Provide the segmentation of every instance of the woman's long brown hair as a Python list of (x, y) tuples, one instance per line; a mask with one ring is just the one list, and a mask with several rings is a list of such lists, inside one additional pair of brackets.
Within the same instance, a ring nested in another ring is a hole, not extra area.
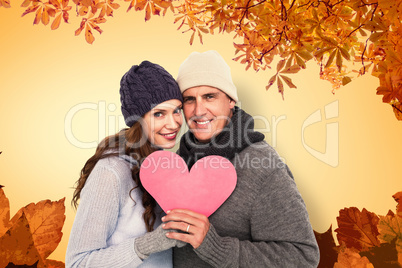
[(143, 137), (143, 131), (140, 122), (136, 122), (132, 127), (122, 130), (114, 135), (105, 138), (98, 146), (94, 155), (88, 159), (81, 171), (80, 177), (76, 183), (76, 187), (73, 195), (72, 204), (76, 209), (80, 198), (80, 194), (90, 174), (98, 161), (101, 159), (112, 156), (118, 156), (122, 154), (133, 157), (138, 163), (138, 165), (134, 165), (131, 170), (132, 172), (132, 178), (137, 186), (130, 190), (131, 195), (131, 191), (139, 187), (142, 191), (143, 194), (142, 199), (142, 203), (145, 209), (143, 217), (148, 232), (152, 231), (156, 217), (155, 210), (156, 202), (152, 196), (144, 189), (139, 178), (139, 166), (143, 159), (156, 150), (147, 139)]

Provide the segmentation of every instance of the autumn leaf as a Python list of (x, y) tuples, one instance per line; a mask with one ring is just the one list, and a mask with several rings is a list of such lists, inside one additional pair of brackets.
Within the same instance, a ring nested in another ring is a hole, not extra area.
[(280, 75), (280, 76), (283, 80), (287, 84), (289, 88), (297, 88), (292, 82), (291, 78), (288, 77), (284, 75)]
[(379, 80), (380, 78), (380, 85), (377, 89), (377, 95), (383, 95), (383, 102), (388, 103), (389, 103), (393, 100), (397, 99), (398, 100), (402, 100), (402, 80), (401, 78), (392, 76), (392, 73), (385, 73), (387, 74), (380, 75)]
[(380, 220), (378, 224), (379, 235), (378, 237), (381, 242), (385, 242), (390, 243), (395, 239), (396, 239), (396, 246), (398, 253), (402, 253), (402, 217), (396, 216), (392, 216), (388, 215), (386, 216), (380, 216)]
[(65, 208), (64, 204), (65, 198), (55, 202), (48, 200), (41, 201), (36, 204), (32, 203), (20, 209), (10, 221), (9, 202), (0, 186), (0, 267), (13, 267), (16, 265), (23, 265), (25, 268), (31, 266), (40, 268), (47, 267), (64, 268), (64, 263), (57, 261), (47, 259), (57, 246), (61, 239), (62, 235), (61, 231), (65, 218)]
[(341, 72), (343, 61), (340, 51), (341, 50), (337, 50), (336, 59), (336, 66), (338, 67), (338, 71)]
[(15, 265), (15, 264), (11, 262), (4, 268), (38, 268), (38, 265), (39, 261), (35, 262), (34, 264), (30, 265), (25, 265), (27, 264), (21, 265)]
[(360, 210), (355, 207), (341, 209), (338, 218), (337, 216), (338, 228), (334, 231), (337, 232), (337, 236), (339, 243), (344, 242), (346, 246), (350, 248), (354, 248), (360, 251), (365, 251), (375, 246), (381, 245), (377, 237), (379, 233), (377, 227), (379, 219), (377, 215), (368, 211), (364, 208), (361, 213)]
[(352, 80), (350, 77), (346, 76), (344, 78), (343, 76), (342, 83), (343, 87), (344, 86), (351, 82)]
[(396, 102), (392, 104), (392, 107), (395, 115), (397, 119), (401, 121), (402, 119), (402, 103), (398, 102)]
[(105, 0), (107, 1), (97, 3), (95, 7), (101, 10), (99, 16), (100, 17), (109, 16), (113, 16), (113, 10), (119, 9), (120, 5), (116, 3), (114, 3), (114, 0)]
[(400, 267), (398, 264), (398, 253), (396, 249), (396, 245), (395, 243), (396, 239), (395, 239), (389, 243), (383, 243), (378, 247), (374, 247), (372, 248), (368, 251), (360, 252), (360, 255), (368, 258), (370, 262), (375, 266), (373, 267), (390, 268), (396, 268)]
[[(348, 229), (357, 229), (360, 231), (354, 232), (349, 232), (348, 239), (338, 239), (340, 246), (336, 245), (333, 238), (331, 228), (322, 234), (315, 231), (314, 232), (320, 251), (320, 262), (318, 267), (334, 267), (343, 268), (348, 267), (352, 268), (359, 267), (369, 267), (394, 268), (402, 267), (402, 217), (389, 210), (386, 216), (381, 216), (377, 217), (374, 213), (369, 212), (364, 209), (361, 213), (357, 208), (351, 207), (340, 211), (340, 216), (337, 218), (339, 226), (346, 230), (344, 230), (337, 229), (338, 235)], [(379, 242), (374, 246), (367, 247), (361, 250), (353, 245), (357, 243), (365, 245), (368, 238), (362, 237), (362, 233), (371, 233), (378, 233), (377, 241)], [(401, 200), (402, 192), (398, 192), (393, 196), (399, 207)], [(376, 226), (378, 231), (373, 230), (373, 226)], [(349, 228), (345, 229), (346, 224)]]
[(10, 226), (9, 222), (10, 218), (10, 212), (9, 201), (4, 192), (3, 189), (2, 190), (0, 186), (0, 237), (8, 230)]
[(33, 24), (39, 24), (41, 21), (43, 25), (47, 25), (50, 21), (50, 17), (54, 17), (56, 13), (56, 11), (52, 6), (50, 2), (46, 2), (44, 3), (40, 1), (32, 1), (28, 2), (24, 1), (22, 5), (23, 6), (28, 6), (28, 7), (21, 16), (24, 16), (30, 13), (35, 12), (35, 16)]
[[(59, 0), (49, 0), (50, 3), (55, 7), (55, 18), (52, 23), (51, 28), (53, 30), (58, 29), (60, 25), (61, 20), (63, 17), (64, 22), (68, 24), (69, 14), (68, 12), (71, 10), (72, 6), (68, 6), (69, 0)], [(59, 15), (56, 16), (56, 13), (57, 14)]]
[(33, 239), (35, 246), (43, 260), (47, 258), (57, 247), (62, 237), (62, 233), (61, 230), (63, 226), (65, 218), (64, 211), (65, 213), (65, 207), (64, 205), (65, 197), (56, 202), (52, 202), (49, 200), (44, 200), (37, 203), (36, 204), (32, 203), (19, 210), (11, 220), (11, 225), (19, 218), (21, 214), (25, 214), (30, 226)]
[(59, 28), (62, 16), (62, 13), (60, 13), (54, 20), (51, 26), (51, 29), (54, 30)]
[(330, 81), (332, 85), (333, 89), (339, 89), (342, 84), (343, 79), (341, 75), (338, 72), (338, 68), (336, 67), (330, 67), (328, 68), (324, 68), (320, 73), (320, 78), (324, 80)]
[(34, 10), (36, 10), (36, 12), (35, 18), (33, 24), (36, 25), (34, 24), (39, 24), (42, 18), (42, 16), (43, 8), (38, 5), (39, 6), (35, 6), (38, 7)]
[(350, 60), (350, 55), (348, 51), (349, 50), (344, 47), (339, 47), (339, 50), (343, 58), (347, 60)]
[(401, 267), (402, 265), (402, 217), (397, 216), (393, 215), (392, 216), (388, 215), (386, 216), (380, 216), (380, 221), (378, 225), (378, 228), (380, 232), (379, 239), (382, 242), (393, 243), (391, 242), (395, 240), (396, 249), (398, 254), (398, 262)]
[(286, 68), (279, 73), (292, 74), (299, 72), (301, 68), (301, 67), (297, 65), (293, 65), (291, 66), (287, 68)]
[(85, 30), (85, 38), (87, 42), (87, 43), (91, 44), (93, 43), (95, 39), (92, 33), (91, 27), (88, 25), (86, 25)]
[(277, 75), (275, 75), (271, 77), (269, 81), (267, 87), (266, 85), (266, 90), (268, 90), (274, 83), (276, 79)]
[(191, 36), (189, 41), (190, 45), (192, 45), (194, 40), (195, 34), (195, 32), (193, 32)]
[(75, 31), (75, 35), (78, 36), (85, 28), (85, 38), (87, 42), (87, 43), (91, 44), (94, 42), (95, 38), (93, 35), (92, 30), (93, 29), (97, 31), (101, 34), (103, 32), (97, 24), (103, 23), (107, 20), (103, 17), (94, 17), (94, 14), (91, 13), (88, 18), (83, 18), (81, 22), (80, 27)]
[(163, 15), (166, 13), (166, 9), (171, 6), (167, 3), (165, 3), (169, 1), (161, 1), (141, 0), (131, 0), (131, 2), (128, 9), (127, 8), (127, 13), (134, 6), (136, 11), (141, 11), (145, 9), (145, 21), (146, 21), (150, 20), (151, 16), (151, 14), (159, 16), (162, 9), (161, 6), (165, 9), (165, 11)]
[(18, 219), (16, 219), (14, 224), (0, 239), (0, 267), (6, 267), (10, 262), (16, 265), (32, 265), (39, 261), (40, 266), (44, 266), (40, 256), (39, 252), (36, 250), (28, 221), (23, 212)]
[(284, 85), (283, 80), (289, 88), (297, 88), (289, 77), (282, 74), (288, 74), (297, 73), (301, 68), (300, 66), (296, 65), (294, 65), (288, 66), (290, 61), (285, 59), (282, 60), (277, 63), (277, 71), (275, 75), (271, 77), (266, 88), (267, 91), (275, 82), (276, 81), (278, 85), (278, 92), (281, 93), (283, 99), (284, 97)]
[(6, 8), (10, 8), (11, 7), (10, 2), (9, 0), (0, 0), (0, 7), (2, 7), (2, 6)]
[(337, 261), (333, 267), (336, 268), (374, 268), (373, 264), (371, 264), (368, 258), (360, 256), (358, 252), (356, 250), (344, 247), (340, 250)]
[(318, 267), (318, 268), (325, 267), (334, 267), (334, 263), (336, 262), (338, 255), (337, 251), (336, 250), (336, 245), (333, 237), (332, 230), (332, 226), (330, 226), (328, 230), (324, 233), (319, 233), (315, 231), (314, 232), (319, 248), (320, 254), (320, 261)]
[(23, 17), (24, 16), (28, 14), (36, 11), (39, 7), (40, 6), (36, 4), (36, 6), (34, 3), (33, 5), (29, 7), (25, 10), (21, 16)]
[(65, 264), (63, 262), (54, 260), (47, 260), (49, 259), (45, 260), (45, 266), (48, 268), (65, 268)]
[(396, 193), (396, 194), (392, 196), (397, 203), (398, 203), (397, 206), (397, 214), (401, 214), (399, 215), (402, 216), (402, 192), (400, 192)]
[(279, 73), (285, 65), (286, 61), (284, 58), (283, 60), (279, 61), (277, 65), (277, 73)]
[(278, 92), (282, 95), (282, 99), (284, 99), (284, 86), (282, 81), (279, 76), (277, 76)]

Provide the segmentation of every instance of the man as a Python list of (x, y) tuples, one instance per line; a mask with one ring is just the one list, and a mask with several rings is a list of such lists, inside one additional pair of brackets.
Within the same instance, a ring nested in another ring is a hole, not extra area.
[(198, 213), (183, 209), (170, 210), (163, 219), (165, 229), (177, 229), (183, 231), (179, 233), (168, 233), (167, 237), (187, 242), (187, 246), (174, 249), (174, 267), (314, 267), (318, 265), (319, 251), (308, 216), (305, 205), (298, 191), (291, 173), (287, 166), (281, 160), (273, 148), (264, 141), (264, 134), (253, 131), (254, 125), (253, 118), (235, 105), (238, 100), (236, 89), (232, 81), (229, 67), (220, 55), (215, 51), (208, 51), (203, 53), (193, 52), (180, 66), (177, 81), (183, 94), (183, 111), (190, 130), (181, 139), (179, 154), (187, 163), (189, 168), (199, 159), (208, 155), (219, 155), (228, 158), (236, 168), (237, 176), (237, 184), (235, 190), (219, 209), (208, 218)]

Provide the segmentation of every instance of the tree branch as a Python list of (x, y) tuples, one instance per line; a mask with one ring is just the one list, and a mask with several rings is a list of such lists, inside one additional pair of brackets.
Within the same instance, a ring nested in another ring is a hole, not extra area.
[(333, 4), (332, 5), (328, 4), (331, 8), (345, 1), (343, 0), (338, 1), (337, 3)]
[(281, 12), (282, 10), (281, 15), (282, 22), (283, 20), (284, 22), (287, 18), (287, 11), (284, 5), (283, 0), (280, 0), (281, 4)]
[[(250, 4), (251, 0), (249, 0), (246, 5), (246, 7), (244, 7), (245, 10), (242, 16), (242, 17), (239, 22), (240, 27), (241, 29), (241, 25), (243, 20), (245, 16), (248, 12), (249, 7), (247, 6)], [(237, 8), (239, 9), (243, 9), (243, 7), (241, 8)]]
[(369, 38), (366, 39), (366, 40), (364, 49), (362, 53), (361, 59), (363, 67), (363, 73), (360, 75), (364, 75), (366, 71), (366, 67), (364, 63), (364, 53), (366, 52)]
[(362, 24), (356, 28), (352, 31), (350, 32), (346, 38), (348, 38), (355, 32), (364, 26), (366, 24)]
[(261, 57), (258, 59), (261, 64), (262, 64), (262, 60), (265, 55), (269, 53), (278, 46), (282, 38), (283, 30), (280, 34), (280, 36), (278, 41), (275, 45), (271, 46), (273, 47), (271, 48), (265, 52), (261, 53)]
[[(309, 1), (308, 3), (301, 5), (298, 6), (298, 8), (301, 8), (305, 6), (309, 6), (310, 5), (312, 1)], [(308, 8), (307, 7), (307, 9), (308, 9)]]
[(296, 1), (297, 0), (293, 0), (289, 8), (287, 9), (289, 10), (293, 7)]
[(392, 104), (392, 107), (401, 113), (402, 113), (402, 110), (398, 108), (395, 104)]
[(247, 10), (254, 7), (259, 5), (265, 2), (267, 2), (267, 0), (262, 0), (264, 1), (258, 2), (258, 3), (251, 6), (248, 6), (251, 0), (247, 3), (246, 7), (237, 7), (234, 9), (245, 9)]

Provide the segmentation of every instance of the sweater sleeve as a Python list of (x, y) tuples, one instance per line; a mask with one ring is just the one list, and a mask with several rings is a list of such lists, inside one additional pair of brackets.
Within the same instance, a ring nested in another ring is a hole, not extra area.
[(270, 179), (261, 188), (253, 203), (251, 210), (250, 225), (251, 239), (242, 241), (234, 237), (221, 237), (212, 225), (200, 247), (195, 250), (196, 254), (202, 259), (214, 267), (317, 267), (319, 260), (319, 250), (309, 220), (306, 208), (290, 172), (287, 167), (276, 170), (270, 175)]
[(107, 246), (107, 240), (112, 234), (115, 229), (119, 211), (119, 206), (120, 186), (117, 174), (112, 169), (102, 165), (98, 162), (88, 178), (84, 188), (81, 193), (80, 202), (70, 236), (66, 254), (66, 267), (106, 267), (136, 267), (142, 262), (135, 252), (134, 245), (135, 238), (129, 238), (118, 244), (111, 246)]

